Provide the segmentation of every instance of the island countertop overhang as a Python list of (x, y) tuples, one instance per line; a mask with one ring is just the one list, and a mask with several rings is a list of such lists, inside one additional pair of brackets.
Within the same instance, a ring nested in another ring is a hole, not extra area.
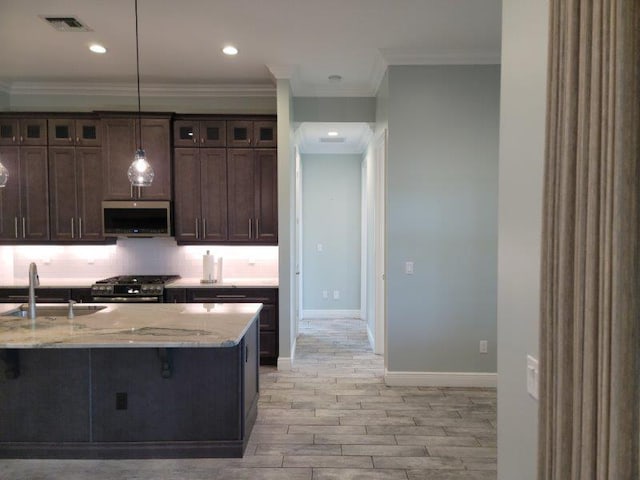
[(98, 306), (103, 308), (93, 313), (69, 319), (65, 316), (39, 317), (33, 320), (5, 315), (20, 308), (21, 304), (3, 304), (0, 313), (0, 349), (51, 348), (186, 348), (232, 347), (238, 344), (262, 309), (262, 304), (247, 303), (243, 304), (190, 304), (82, 304), (82, 306)]

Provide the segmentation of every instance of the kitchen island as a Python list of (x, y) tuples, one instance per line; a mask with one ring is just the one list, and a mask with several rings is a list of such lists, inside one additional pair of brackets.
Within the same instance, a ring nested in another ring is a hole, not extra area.
[(68, 318), (64, 305), (39, 305), (39, 313), (35, 321), (20, 317), (20, 305), (3, 304), (0, 314), (0, 458), (145, 458), (242, 457), (257, 414), (259, 337), (257, 328), (261, 304), (85, 304), (74, 306), (74, 318)]

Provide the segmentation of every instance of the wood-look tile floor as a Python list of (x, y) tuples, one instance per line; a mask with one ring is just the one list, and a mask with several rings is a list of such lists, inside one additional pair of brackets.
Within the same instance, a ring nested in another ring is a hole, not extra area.
[(106, 480), (126, 479), (253, 480), (494, 480), (496, 476), (496, 389), (412, 387), (386, 387), (383, 382), (383, 359), (371, 353), (363, 321), (350, 319), (305, 321), (301, 326), (297, 344), (295, 369), (289, 372), (279, 372), (272, 368), (261, 368), (261, 395), (258, 418), (243, 459), (124, 460), (0, 460), (0, 479), (22, 480), (77, 479)]

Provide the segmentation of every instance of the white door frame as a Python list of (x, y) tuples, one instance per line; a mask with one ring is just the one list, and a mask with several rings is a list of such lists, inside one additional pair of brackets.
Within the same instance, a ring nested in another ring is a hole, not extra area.
[(303, 297), (302, 272), (303, 268), (302, 257), (302, 169), (300, 153), (298, 146), (294, 146), (295, 170), (295, 284), (294, 288), (295, 306), (295, 322), (294, 331), (296, 338), (298, 334), (299, 323), (302, 318)]
[(374, 243), (375, 265), (375, 337), (374, 353), (379, 354), (386, 354), (386, 306), (385, 302), (386, 294), (385, 269), (386, 252), (385, 245), (386, 213), (386, 187), (387, 141), (387, 128), (375, 137), (374, 144), (375, 178), (375, 212), (374, 217), (375, 239)]

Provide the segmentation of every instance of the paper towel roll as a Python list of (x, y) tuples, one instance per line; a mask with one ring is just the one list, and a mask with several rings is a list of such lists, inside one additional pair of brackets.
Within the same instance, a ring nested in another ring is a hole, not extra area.
[(216, 277), (215, 277), (217, 282), (219, 283), (223, 283), (223, 278), (222, 274), (223, 270), (223, 261), (222, 257), (219, 257), (216, 263), (217, 268)]
[(210, 255), (208, 249), (206, 253), (203, 257), (203, 280), (207, 282), (215, 282), (215, 271), (214, 269), (215, 259), (213, 255)]

